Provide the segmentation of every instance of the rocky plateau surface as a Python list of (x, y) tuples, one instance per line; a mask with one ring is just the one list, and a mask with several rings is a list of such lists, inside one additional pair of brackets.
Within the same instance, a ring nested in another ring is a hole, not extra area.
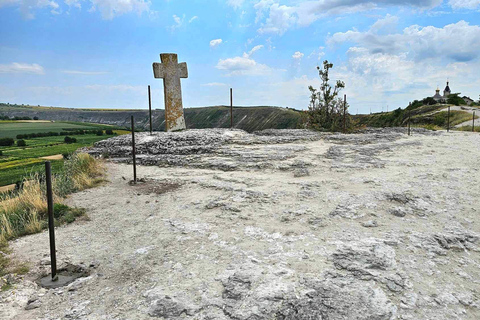
[(30, 264), (30, 272), (24, 276), (10, 275), (13, 289), (0, 293), (0, 319), (216, 319), (221, 320), (306, 319), (338, 320), (343, 319), (385, 320), (390, 319), (480, 319), (480, 239), (479, 212), (480, 176), (479, 172), (480, 140), (478, 134), (466, 132), (433, 132), (417, 129), (408, 137), (404, 128), (366, 130), (359, 134), (328, 134), (302, 130), (266, 130), (250, 134), (240, 130), (191, 130), (173, 133), (136, 134), (139, 182), (132, 185), (131, 136), (120, 136), (96, 143), (88, 152), (107, 159), (108, 184), (72, 195), (67, 201), (69, 205), (87, 208), (89, 218), (56, 229), (59, 263), (81, 267), (87, 274), (66, 287), (48, 290), (39, 287), (35, 280), (48, 273), (48, 232), (27, 236), (11, 242), (12, 259)]

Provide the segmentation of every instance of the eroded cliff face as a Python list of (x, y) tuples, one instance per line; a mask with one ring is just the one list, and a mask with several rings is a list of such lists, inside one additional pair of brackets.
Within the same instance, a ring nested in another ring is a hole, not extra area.
[[(100, 110), (55, 108), (11, 106), (0, 105), (0, 114), (10, 116), (8, 117), (20, 116), (37, 117), (42, 120), (69, 121), (107, 124), (125, 127), (130, 127), (130, 118), (133, 114), (136, 124), (136, 128), (148, 130), (149, 128), (148, 110)], [(270, 129), (291, 129), (296, 128), (300, 125), (301, 119), (301, 113), (290, 109), (279, 108), (275, 107), (234, 107), (234, 128), (241, 129), (250, 132), (257, 130)], [(185, 109), (185, 118), (188, 129), (217, 128), (226, 128), (230, 127), (230, 107), (217, 106), (216, 107), (190, 108)], [(165, 115), (164, 110), (152, 110), (153, 127), (155, 131), (165, 131)]]

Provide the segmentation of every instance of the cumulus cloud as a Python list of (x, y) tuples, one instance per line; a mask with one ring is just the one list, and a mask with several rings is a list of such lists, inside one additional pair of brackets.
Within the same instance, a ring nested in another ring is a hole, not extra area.
[(454, 8), (457, 9), (463, 8), (470, 9), (475, 9), (480, 6), (480, 0), (449, 0), (449, 5)]
[[(476, 75), (480, 67), (480, 27), (463, 21), (447, 25), (441, 28), (431, 26), (423, 27), (417, 25), (409, 26), (400, 32), (388, 33), (383, 31), (396, 23), (394, 17), (388, 16), (371, 26), (369, 30), (365, 31), (352, 30), (332, 35), (328, 40), (329, 44), (343, 44), (348, 43), (352, 44), (347, 53), (347, 59), (344, 64), (333, 69), (332, 78), (345, 80), (349, 97), (362, 106), (371, 105), (374, 111), (380, 111), (382, 104), (387, 104), (405, 107), (412, 98), (422, 98), (433, 95), (437, 84), (441, 85), (449, 78), (457, 91), (462, 91), (466, 94), (474, 91), (474, 86), (480, 86), (480, 81)], [(365, 95), (365, 88), (368, 88), (368, 95)]]
[(242, 56), (244, 57), (237, 57), (224, 59), (220, 59), (216, 67), (217, 69), (222, 70), (229, 71), (228, 76), (243, 75), (267, 75), (271, 73), (271, 68), (266, 65), (258, 63), (254, 60), (248, 57)]
[(237, 9), (243, 5), (244, 1), (245, 0), (228, 0), (227, 3), (228, 5), (233, 7), (233, 8)]
[(299, 51), (296, 51), (292, 56), (293, 59), (298, 60), (302, 59), (304, 56), (304, 54)]
[[(394, 6), (411, 7), (417, 9), (430, 9), (440, 5), (443, 0), (345, 0), (331, 0), (309, 1), (301, 1), (295, 6), (282, 5), (276, 0), (261, 0), (254, 5), (256, 12), (256, 24), (265, 19), (258, 31), (262, 34), (270, 33), (282, 35), (288, 30), (294, 27), (302, 27), (307, 26), (324, 16), (334, 14), (345, 14), (359, 12), (387, 6)], [(479, 1), (477, 0), (462, 0), (465, 1)], [(454, 1), (463, 1), (461, 0), (451, 0)]]
[[(120, 1), (116, 0), (88, 0), (91, 5), (89, 12), (94, 12), (98, 10), (101, 14), (103, 19), (110, 20), (117, 16), (132, 12), (135, 12), (139, 14), (150, 11), (151, 2), (147, 0), (124, 0)], [(0, 0), (0, 7), (7, 6), (18, 6), (23, 17), (27, 19), (34, 19), (34, 10), (45, 8), (49, 8), (52, 14), (59, 14), (60, 7), (57, 1), (51, 0)], [(74, 7), (81, 8), (81, 4), (82, 0), (64, 0), (63, 2), (69, 7)]]
[(114, 0), (90, 0), (92, 6), (90, 10), (93, 11), (98, 10), (101, 14), (104, 19), (110, 20), (117, 16), (132, 12), (135, 12), (140, 15), (144, 12), (148, 12), (150, 9), (151, 2), (144, 0), (124, 0), (120, 1)]
[(429, 58), (446, 58), (456, 61), (469, 61), (480, 57), (480, 27), (476, 25), (471, 25), (463, 20), (456, 23), (447, 25), (441, 28), (431, 26), (423, 27), (416, 25), (409, 26), (403, 30), (403, 33), (385, 34), (379, 34), (376, 29), (371, 29), (365, 32), (354, 30), (336, 33), (328, 39), (328, 43), (332, 44), (337, 43), (352, 42), (366, 49), (371, 53), (387, 53), (391, 54), (400, 53), (405, 53), (411, 58), (418, 61)]
[(13, 62), (15, 63), (7, 64), (0, 64), (0, 73), (17, 73), (36, 74), (44, 74), (44, 68), (41, 66), (37, 64), (31, 64), (19, 63)]
[(220, 45), (223, 41), (222, 39), (213, 39), (215, 40), (211, 40), (210, 43), (210, 47), (213, 48), (214, 48)]

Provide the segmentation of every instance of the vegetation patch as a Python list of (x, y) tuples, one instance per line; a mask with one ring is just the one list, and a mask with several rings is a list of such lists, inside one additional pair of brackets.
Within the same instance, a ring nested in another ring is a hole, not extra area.
[[(25, 180), (22, 186), (14, 192), (2, 195), (0, 198), (0, 245), (3, 253), (0, 254), (0, 274), (6, 272), (5, 270), (7, 261), (6, 246), (7, 241), (25, 235), (39, 232), (47, 227), (47, 211), (45, 177), (39, 174), (34, 174), (30, 178)], [(55, 224), (59, 225), (73, 222), (79, 217), (85, 214), (85, 209), (71, 208), (62, 203), (65, 196), (71, 193), (96, 186), (103, 181), (103, 177), (104, 169), (103, 164), (87, 154), (75, 154), (71, 159), (64, 162), (61, 174), (54, 175), (52, 179), (54, 195), (54, 202)]]

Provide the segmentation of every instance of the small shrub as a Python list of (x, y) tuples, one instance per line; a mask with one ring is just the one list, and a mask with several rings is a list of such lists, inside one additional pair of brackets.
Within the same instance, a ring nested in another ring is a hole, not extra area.
[(25, 140), (21, 139), (19, 140), (17, 140), (17, 146), (20, 147), (25, 147), (26, 145), (26, 144)]
[(76, 138), (67, 136), (65, 136), (64, 141), (65, 143), (70, 144), (75, 143), (77, 142)]
[(0, 156), (3, 156), (3, 152), (4, 151), (0, 150)]
[(66, 153), (62, 153), (63, 158), (66, 160), (70, 159), (72, 157), (73, 153), (65, 152)]
[(97, 130), (96, 133), (97, 136), (102, 136), (103, 134), (103, 130)]
[(13, 146), (15, 142), (14, 139), (10, 138), (0, 138), (0, 146)]
[(40, 119), (36, 116), (32, 119), (34, 120), (38, 120)]
[(114, 134), (113, 130), (109, 129), (105, 131), (106, 135), (113, 135)]

